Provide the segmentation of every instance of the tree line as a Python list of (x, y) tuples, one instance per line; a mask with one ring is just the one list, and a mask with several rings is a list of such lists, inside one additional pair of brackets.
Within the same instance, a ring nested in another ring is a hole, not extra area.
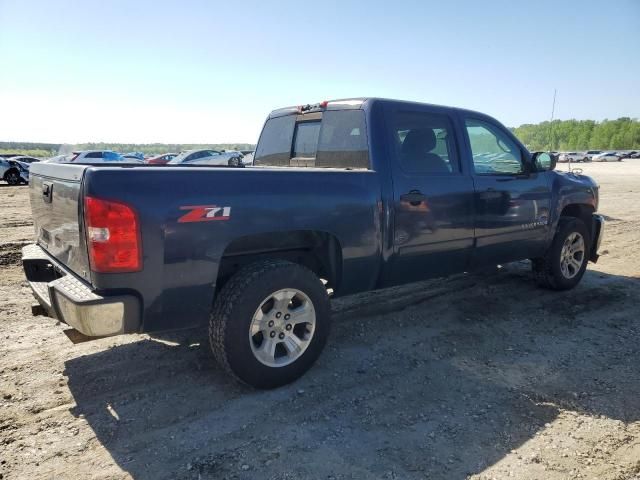
[(623, 117), (616, 120), (605, 120), (601, 122), (590, 120), (555, 120), (551, 122), (547, 121), (536, 124), (525, 124), (511, 130), (531, 151), (612, 150), (623, 150), (640, 149), (640, 120)]
[[(510, 130), (532, 151), (609, 150), (621, 150), (640, 149), (640, 120), (623, 117), (616, 120), (606, 120), (599, 122), (591, 120), (561, 120), (547, 121), (536, 124), (525, 124)], [(76, 145), (26, 142), (0, 142), (0, 154), (12, 154), (30, 155), (36, 157), (48, 157), (77, 150), (111, 150), (123, 153), (132, 152), (141, 152), (147, 155), (157, 155), (169, 152), (179, 152), (183, 150), (198, 149), (231, 150), (253, 150), (256, 145), (247, 143), (197, 144), (160, 144), (85, 143)]]

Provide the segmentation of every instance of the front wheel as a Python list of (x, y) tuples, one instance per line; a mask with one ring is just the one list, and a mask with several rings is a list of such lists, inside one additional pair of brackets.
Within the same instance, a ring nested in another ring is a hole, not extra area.
[(238, 157), (233, 157), (228, 160), (228, 165), (232, 167), (238, 167), (242, 166), (241, 163), (241, 159)]
[(308, 269), (300, 265), (280, 260), (272, 260), (249, 265), (234, 275), (221, 290), (214, 304), (210, 318), (209, 331), (210, 344), (214, 355), (220, 365), (239, 380), (257, 388), (273, 388), (287, 384), (302, 376), (313, 364), (325, 346), (330, 328), (330, 304), (326, 289), (318, 277)]
[(19, 185), (20, 181), (20, 176), (17, 172), (13, 171), (11, 171), (6, 174), (5, 179), (8, 184), (13, 186), (18, 185)]
[(561, 217), (552, 244), (544, 257), (532, 259), (532, 268), (538, 284), (544, 287), (557, 290), (566, 290), (575, 287), (580, 281), (586, 269), (588, 261), (588, 253), (590, 249), (590, 235), (583, 221), (577, 218), (569, 217)]

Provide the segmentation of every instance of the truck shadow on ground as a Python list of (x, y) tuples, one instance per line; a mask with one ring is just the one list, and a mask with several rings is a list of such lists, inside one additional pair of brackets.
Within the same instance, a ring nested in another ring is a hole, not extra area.
[(216, 367), (201, 333), (187, 332), (173, 337), (138, 341), (65, 362), (68, 385), (76, 403), (72, 413), (83, 416), (119, 466), (134, 478), (425, 478), (457, 479), (481, 472), (532, 438), (565, 410), (612, 418), (627, 423), (640, 419), (640, 385), (636, 368), (640, 359), (638, 324), (633, 312), (638, 300), (638, 280), (590, 271), (576, 290), (559, 293), (536, 289), (526, 269), (519, 264), (497, 273), (456, 277), (334, 301), (334, 328), (328, 347), (316, 366), (298, 382), (274, 391), (256, 391), (237, 384)]

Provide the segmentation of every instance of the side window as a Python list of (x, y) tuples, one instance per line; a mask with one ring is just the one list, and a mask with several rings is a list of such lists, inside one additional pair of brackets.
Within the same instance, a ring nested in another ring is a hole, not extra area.
[(497, 174), (518, 174), (523, 172), (522, 152), (507, 134), (491, 124), (479, 120), (471, 119), (466, 119), (465, 122), (470, 144), (473, 160), (475, 173), (488, 175)]
[(188, 162), (197, 160), (206, 156), (206, 153), (202, 152), (194, 152), (185, 159), (185, 162)]
[(395, 145), (396, 156), (402, 169), (408, 173), (425, 174), (455, 174), (459, 172), (453, 128), (449, 119), (445, 114), (409, 111), (397, 111), (393, 117), (391, 132), (392, 138)]
[(102, 152), (90, 152), (84, 157), (87, 158), (95, 159), (99, 159), (103, 158)]

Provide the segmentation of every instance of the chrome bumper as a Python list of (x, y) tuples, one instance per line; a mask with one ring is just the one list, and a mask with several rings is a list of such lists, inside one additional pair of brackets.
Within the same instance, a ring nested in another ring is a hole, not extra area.
[(86, 336), (95, 337), (114, 335), (139, 331), (140, 323), (140, 303), (136, 296), (130, 295), (103, 296), (96, 294), (88, 284), (76, 277), (62, 265), (57, 262), (36, 244), (25, 246), (22, 250), (22, 259), (24, 271), (35, 298), (50, 316), (66, 323)]

